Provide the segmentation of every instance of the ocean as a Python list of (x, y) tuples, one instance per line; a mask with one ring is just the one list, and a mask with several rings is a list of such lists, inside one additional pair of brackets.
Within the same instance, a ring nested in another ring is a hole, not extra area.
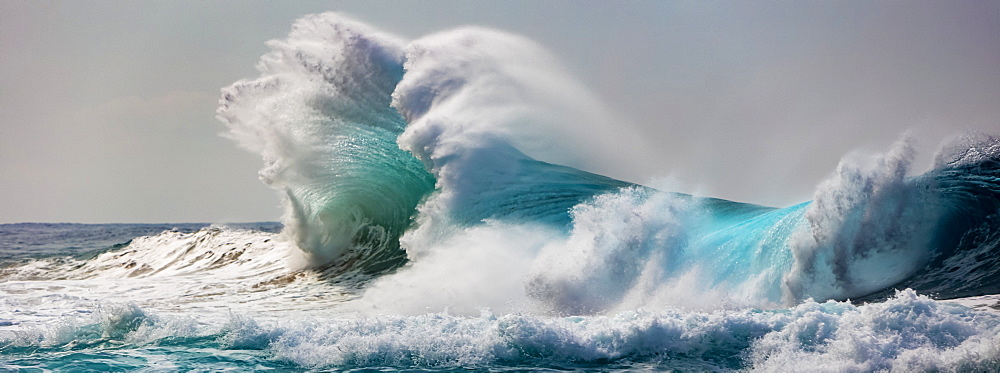
[(549, 54), (529, 39), (489, 29), (468, 27), (406, 41), (340, 15), (329, 13), (301, 17), (285, 39), (271, 41), (257, 66), (261, 76), (224, 87), (216, 115), (236, 144), (263, 157), (260, 180), (275, 190), (287, 210), (281, 222), (230, 224), (1, 224), (0, 233), (0, 371), (587, 371), (1000, 371), (1000, 179), (1000, 137), (969, 133), (944, 142), (927, 171), (917, 173), (912, 146), (905, 136), (882, 152), (848, 154), (816, 189), (812, 200), (788, 207), (772, 207), (672, 192), (662, 186), (633, 184), (564, 165), (589, 151), (573, 140), (557, 136), (559, 129), (603, 119)]

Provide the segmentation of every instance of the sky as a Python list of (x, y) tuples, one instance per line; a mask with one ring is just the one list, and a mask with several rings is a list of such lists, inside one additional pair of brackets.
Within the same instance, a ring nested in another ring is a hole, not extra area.
[(1000, 1), (869, 2), (679, 1), (575, 2), (564, 1), (426, 2), (390, 1), (331, 2), (213, 1), (30, 1), (0, 0), (0, 222), (227, 222), (279, 220), (281, 213), (278, 196), (256, 179), (262, 160), (219, 135), (226, 129), (214, 118), (220, 89), (240, 79), (257, 77), (254, 66), (269, 39), (284, 38), (296, 17), (326, 11), (341, 12), (386, 31), (411, 39), (465, 25), (486, 26), (522, 35), (546, 47), (621, 120), (611, 125), (640, 134), (644, 154), (625, 158), (611, 146), (593, 149), (593, 155), (613, 160), (591, 171), (639, 183), (667, 183), (673, 190), (773, 206), (786, 206), (811, 199), (814, 189), (849, 151), (882, 151), (906, 132), (917, 141), (917, 172), (927, 168), (941, 140), (971, 129), (1000, 135)]

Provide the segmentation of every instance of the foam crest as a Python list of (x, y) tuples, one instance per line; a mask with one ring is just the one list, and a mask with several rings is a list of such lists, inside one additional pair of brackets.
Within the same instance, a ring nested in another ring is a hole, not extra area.
[[(438, 226), (454, 224), (476, 224), (484, 219), (510, 216), (536, 219), (559, 215), (561, 220), (572, 205), (606, 189), (605, 185), (619, 187), (627, 184), (547, 162), (569, 165), (579, 164), (599, 132), (608, 134), (601, 141), (621, 138), (623, 131), (617, 131), (612, 120), (585, 88), (563, 73), (564, 69), (550, 54), (534, 43), (522, 37), (482, 28), (464, 28), (423, 37), (406, 47), (406, 72), (393, 93), (393, 105), (410, 122), (399, 139), (400, 147), (414, 153), (436, 177), (438, 193), (421, 207), (424, 227), (440, 220)], [(561, 198), (556, 208), (542, 205)], [(606, 161), (603, 156), (587, 156), (591, 160)]]
[(326, 13), (305, 17), (297, 21), (286, 39), (268, 42), (271, 51), (262, 57), (258, 66), (261, 75), (258, 79), (240, 81), (223, 90), (217, 117), (229, 127), (227, 135), (247, 149), (261, 154), (266, 164), (260, 172), (261, 180), (279, 192), (286, 206), (285, 231), (305, 253), (311, 265), (324, 265), (345, 254), (372, 251), (385, 257), (375, 261), (398, 261), (400, 254), (394, 254), (396, 239), (407, 226), (414, 207), (432, 187), (433, 181), (416, 159), (396, 146), (396, 136), (404, 130), (405, 122), (390, 105), (392, 91), (402, 75), (402, 42), (396, 38), (336, 14)]
[[(549, 52), (529, 39), (500, 31), (476, 27), (466, 27), (422, 37), (406, 46), (405, 74), (393, 94), (393, 105), (410, 123), (400, 141), (402, 147), (412, 152), (438, 174), (446, 174), (444, 163), (460, 156), (459, 151), (494, 147), (497, 141), (507, 144), (535, 159), (570, 166), (580, 166), (583, 160), (605, 166), (614, 155), (592, 156), (587, 149), (599, 149), (623, 142), (630, 135), (587, 88), (565, 73), (566, 69)], [(637, 147), (641, 146), (639, 141), (630, 141)]]
[(935, 156), (934, 168), (938, 169), (959, 167), (967, 165), (976, 165), (1000, 159), (1000, 138), (988, 134), (974, 132), (970, 133), (965, 133), (945, 141)]
[(794, 264), (785, 279), (786, 302), (794, 303), (808, 297), (823, 299), (842, 299), (861, 296), (880, 290), (904, 280), (923, 266), (933, 253), (930, 240), (939, 216), (934, 197), (925, 179), (906, 179), (914, 153), (908, 139), (896, 142), (887, 153), (868, 156), (854, 154), (842, 160), (834, 174), (817, 188), (815, 198), (804, 215), (809, 225), (798, 232), (790, 243)]

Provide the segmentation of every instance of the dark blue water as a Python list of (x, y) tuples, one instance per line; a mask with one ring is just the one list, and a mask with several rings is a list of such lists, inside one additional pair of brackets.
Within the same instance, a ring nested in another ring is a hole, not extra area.
[[(212, 224), (204, 223), (164, 224), (83, 224), (61, 223), (18, 223), (14, 224), (0, 224), (0, 260), (7, 261), (13, 259), (53, 256), (83, 256), (92, 255), (112, 248), (126, 246), (134, 237), (156, 235), (163, 231), (186, 232), (195, 232)], [(241, 229), (251, 229), (268, 232), (277, 232), (281, 230), (281, 223), (263, 222), (261, 223), (242, 223), (226, 224), (225, 226)]]

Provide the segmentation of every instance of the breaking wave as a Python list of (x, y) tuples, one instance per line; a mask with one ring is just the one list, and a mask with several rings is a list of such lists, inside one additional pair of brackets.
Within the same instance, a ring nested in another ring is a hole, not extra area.
[[(616, 132), (615, 124), (585, 89), (564, 74), (555, 59), (532, 41), (491, 29), (465, 28), (428, 36), (408, 43), (332, 13), (300, 19), (287, 39), (268, 43), (273, 51), (261, 58), (259, 79), (243, 81), (225, 89), (218, 116), (230, 127), (229, 135), (266, 159), (260, 178), (280, 192), (287, 206), (286, 232), (316, 267), (347, 262), (385, 274), (411, 261), (406, 270), (376, 281), (370, 293), (373, 299), (400, 298), (402, 291), (421, 294), (421, 289), (443, 287), (452, 301), (421, 298), (416, 309), (460, 305), (498, 307), (491, 298), (514, 300), (559, 313), (593, 313), (648, 304), (746, 305), (765, 306), (793, 305), (808, 299), (886, 298), (894, 288), (908, 287), (947, 298), (995, 292), (997, 219), (1000, 190), (998, 139), (985, 135), (969, 135), (944, 145), (931, 171), (912, 176), (912, 145), (905, 137), (882, 154), (850, 154), (817, 190), (813, 201), (781, 209), (666, 192), (559, 165), (584, 163), (600, 156), (588, 153), (587, 135)], [(461, 288), (484, 281), (506, 284), (497, 297), (470, 295), (478, 290)], [(519, 265), (492, 274), (480, 268), (498, 260)], [(442, 285), (436, 273), (443, 272), (456, 279), (456, 285)]]

